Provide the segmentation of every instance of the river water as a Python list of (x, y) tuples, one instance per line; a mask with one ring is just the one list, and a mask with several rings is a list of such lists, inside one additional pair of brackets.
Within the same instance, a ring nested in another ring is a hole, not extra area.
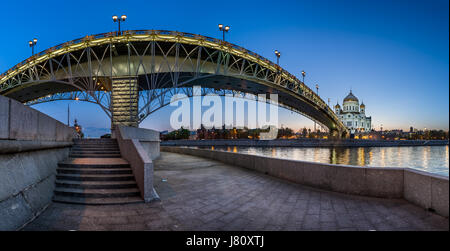
[(440, 175), (449, 176), (449, 145), (445, 146), (416, 146), (408, 147), (404, 146), (400, 147), (342, 147), (328, 148), (288, 147), (208, 147), (210, 149), (273, 157), (277, 158), (288, 159), (334, 164), (380, 167), (408, 167)]

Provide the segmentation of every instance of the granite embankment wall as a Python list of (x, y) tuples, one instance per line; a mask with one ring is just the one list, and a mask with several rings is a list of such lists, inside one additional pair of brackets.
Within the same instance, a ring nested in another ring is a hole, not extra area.
[(246, 168), (260, 172), (296, 183), (326, 190), (356, 195), (377, 197), (384, 198), (403, 198), (412, 203), (429, 210), (434, 211), (440, 215), (448, 217), (449, 213), (449, 181), (448, 177), (426, 173), (408, 168), (387, 168), (365, 167), (341, 165), (327, 164), (294, 160), (290, 160), (244, 154), (213, 150), (178, 147), (161, 146), (161, 151), (171, 152), (192, 155), (216, 160), (228, 164)]
[(214, 146), (230, 146), (253, 147), (384, 147), (407, 146), (419, 146), (448, 145), (450, 141), (446, 140), (360, 140), (348, 139), (336, 140), (314, 139), (287, 139), (265, 140), (237, 139), (233, 140), (219, 139), (214, 140), (170, 140), (161, 142), (161, 146), (197, 146), (201, 147)]
[(16, 101), (0, 95), (0, 230), (17, 230), (40, 214), (52, 200), (56, 170), (58, 162), (68, 157), (70, 147), (75, 133), (73, 129), (36, 110), (28, 107)]

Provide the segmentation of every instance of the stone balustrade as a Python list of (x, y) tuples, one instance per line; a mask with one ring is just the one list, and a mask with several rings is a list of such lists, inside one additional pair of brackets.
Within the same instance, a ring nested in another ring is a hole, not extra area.
[(151, 130), (126, 126), (122, 125), (117, 125), (114, 131), (115, 131), (114, 135), (117, 139), (122, 157), (128, 161), (132, 170), (142, 197), (146, 203), (155, 200), (159, 200), (159, 197), (154, 188), (153, 183), (154, 164), (152, 160), (158, 157), (160, 152), (159, 143), (159, 132)]

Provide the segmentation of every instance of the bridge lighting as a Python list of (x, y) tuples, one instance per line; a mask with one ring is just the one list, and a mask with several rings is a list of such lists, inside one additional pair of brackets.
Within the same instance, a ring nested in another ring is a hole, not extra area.
[(32, 49), (32, 56), (34, 56), (34, 47), (37, 43), (37, 39), (35, 37), (34, 39), (29, 41), (29, 45)]
[(302, 82), (304, 83), (304, 79), (306, 75), (306, 73), (303, 69), (301, 73), (303, 78)]
[(112, 18), (114, 22), (118, 22), (118, 35), (121, 35), (120, 23), (125, 21), (127, 18), (127, 16), (126, 15), (122, 15), (120, 19), (119, 19), (117, 15), (113, 15), (115, 16), (112, 16)]
[(225, 26), (225, 28), (223, 24), (219, 24), (218, 26), (220, 31), (224, 32), (223, 33), (223, 41), (225, 41), (225, 32), (228, 32), (230, 30), (230, 26)]
[(317, 84), (315, 86), (316, 88), (316, 92), (318, 96), (319, 85)]
[(279, 65), (279, 59), (281, 55), (281, 53), (277, 50), (275, 50), (275, 54), (277, 58), (277, 65)]

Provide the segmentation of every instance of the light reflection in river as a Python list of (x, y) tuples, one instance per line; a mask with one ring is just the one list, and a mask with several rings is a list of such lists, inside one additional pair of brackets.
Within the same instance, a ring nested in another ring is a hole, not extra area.
[(343, 147), (329, 148), (272, 147), (223, 147), (217, 146), (211, 149), (257, 155), (269, 156), (278, 158), (299, 160), (326, 163), (364, 166), (385, 167), (409, 167), (447, 176), (449, 175), (449, 146), (440, 146), (390, 147), (363, 147), (343, 148)]

